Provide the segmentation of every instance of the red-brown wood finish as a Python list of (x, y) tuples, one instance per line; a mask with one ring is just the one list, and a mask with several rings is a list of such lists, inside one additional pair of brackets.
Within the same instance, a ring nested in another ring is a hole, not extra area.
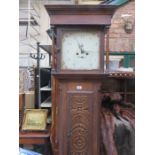
[(69, 15), (78, 14), (82, 15), (83, 14), (91, 15), (98, 14), (96, 15), (102, 14), (113, 15), (114, 11), (116, 10), (117, 6), (113, 5), (45, 5), (45, 7), (49, 15), (67, 15), (65, 14)]
[(111, 16), (109, 15), (97, 15), (99, 16), (93, 15), (81, 15), (83, 16), (79, 15), (69, 15), (71, 16), (65, 15), (56, 15), (52, 18), (51, 19), (51, 23), (55, 24), (56, 25), (77, 25), (75, 24), (80, 25), (78, 24), (83, 25), (107, 25), (111, 23)]
[[(54, 48), (54, 72), (52, 72), (53, 89), (52, 96), (52, 118), (51, 137), (51, 141), (54, 155), (99, 155), (100, 143), (100, 131), (99, 127), (100, 121), (99, 117), (100, 103), (100, 91), (103, 75), (104, 77), (104, 55), (105, 31), (105, 27), (111, 24), (111, 19), (113, 14), (115, 10), (115, 6), (91, 5), (50, 5), (45, 6), (51, 18), (50, 23), (54, 28), (55, 32)], [(88, 30), (97, 30), (100, 36), (100, 68), (95, 70), (75, 70), (62, 70), (60, 66), (61, 54), (61, 46), (62, 36), (64, 31), (75, 30), (79, 30), (83, 31)]]
[(20, 131), (19, 134), (19, 144), (22, 145), (43, 145), (44, 149), (44, 155), (49, 155), (51, 154), (50, 139), (50, 126), (48, 126), (48, 128), (47, 132), (33, 131), (24, 131), (26, 132)]
[(96, 5), (46, 5), (45, 7), (51, 17), (50, 24), (55, 25), (88, 25), (90, 26), (95, 25), (99, 25), (101, 26), (106, 25), (110, 25), (112, 16), (116, 8), (116, 6), (112, 6)]
[(99, 153), (99, 114), (100, 100), (99, 96), (100, 82), (95, 80), (70, 80), (64, 79), (66, 80), (60, 80), (58, 85), (59, 89), (58, 107), (58, 111), (57, 115), (58, 119), (58, 130), (57, 130), (59, 149), (58, 147), (59, 154), (67, 155), (78, 154), (83, 155), (81, 154), (90, 155), (98, 155)]

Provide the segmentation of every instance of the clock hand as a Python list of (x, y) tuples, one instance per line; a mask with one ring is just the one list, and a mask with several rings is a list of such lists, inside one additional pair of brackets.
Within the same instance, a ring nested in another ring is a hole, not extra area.
[(81, 45), (79, 43), (78, 46), (81, 52), (82, 48), (81, 50)]
[(80, 44), (81, 54), (85, 53), (85, 52), (83, 48), (83, 44)]
[(77, 43), (80, 50), (81, 50), (81, 46), (77, 39), (75, 39)]
[(83, 44), (80, 44), (76, 39), (76, 41), (81, 52), (81, 54), (85, 53), (83, 48)]
[(82, 54), (86, 53), (84, 54), (89, 55), (89, 52), (91, 51), (85, 50), (84, 50), (83, 46), (84, 48), (83, 44), (79, 44), (78, 42), (79, 49), (80, 47), (81, 54)]

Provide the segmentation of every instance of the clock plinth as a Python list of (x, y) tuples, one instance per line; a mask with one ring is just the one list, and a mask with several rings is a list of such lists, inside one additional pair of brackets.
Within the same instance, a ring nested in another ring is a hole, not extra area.
[(52, 147), (55, 155), (100, 155), (100, 120), (99, 116), (100, 112), (100, 89), (104, 72), (104, 62), (105, 36), (107, 32), (106, 27), (111, 24), (111, 19), (115, 8), (114, 6), (92, 5), (52, 5), (48, 6), (45, 6), (51, 17), (51, 24), (53, 27), (53, 36), (52, 40), (53, 44), (53, 49), (52, 51), (54, 71), (52, 74), (53, 87), (52, 98), (52, 131), (51, 135), (52, 143)]

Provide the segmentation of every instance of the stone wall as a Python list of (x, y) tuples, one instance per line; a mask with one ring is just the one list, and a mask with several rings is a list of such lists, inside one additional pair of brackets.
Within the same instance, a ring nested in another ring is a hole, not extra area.
[(134, 25), (135, 13), (135, 3), (136, 2), (132, 1), (118, 8), (115, 13), (112, 19), (112, 24), (110, 28), (109, 36), (110, 38), (109, 45), (110, 51), (126, 51), (130, 52), (135, 50), (135, 28), (133, 25), (133, 31), (130, 33), (126, 33), (124, 29), (124, 24), (125, 20), (129, 20), (133, 22)]

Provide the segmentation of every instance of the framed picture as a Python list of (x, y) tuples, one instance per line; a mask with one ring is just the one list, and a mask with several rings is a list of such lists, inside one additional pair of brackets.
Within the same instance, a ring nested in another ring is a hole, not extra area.
[(104, 1), (102, 0), (78, 0), (78, 4), (99, 4)]
[(47, 109), (27, 109), (24, 114), (24, 116), (22, 126), (22, 130), (38, 131), (42, 131), (46, 130), (47, 121), (47, 117), (48, 111)]

